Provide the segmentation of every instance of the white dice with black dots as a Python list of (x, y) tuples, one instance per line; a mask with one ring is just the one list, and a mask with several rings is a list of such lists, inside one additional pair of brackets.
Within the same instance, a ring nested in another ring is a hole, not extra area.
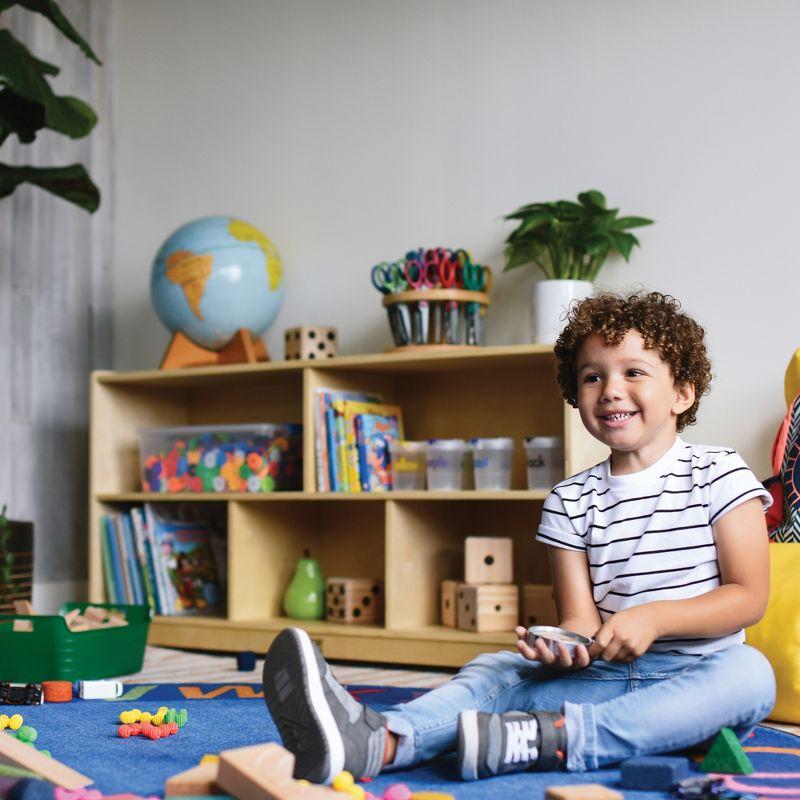
[(382, 624), (384, 613), (384, 593), (382, 580), (370, 578), (353, 578), (333, 577), (326, 580), (326, 618), (330, 621), (351, 624)]
[(319, 359), (332, 358), (338, 354), (338, 344), (337, 329), (329, 327), (302, 326), (294, 328), (287, 329), (285, 333), (285, 360), (306, 359)]

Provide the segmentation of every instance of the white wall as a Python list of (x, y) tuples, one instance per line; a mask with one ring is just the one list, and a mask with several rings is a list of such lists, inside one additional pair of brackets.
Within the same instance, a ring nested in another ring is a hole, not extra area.
[[(793, 0), (678, 0), (564, 0), (517, 2), (510, 0), (116, 0), (117, 5), (115, 367), (121, 369), (157, 366), (169, 337), (152, 311), (148, 295), (150, 263), (161, 242), (174, 228), (198, 215), (234, 214), (262, 227), (282, 253), (287, 279), (286, 303), (265, 341), (273, 357), (282, 358), (282, 330), (299, 323), (336, 324), (346, 353), (370, 352), (390, 346), (388, 328), (368, 276), (369, 266), (421, 245), (463, 246), (485, 262), (501, 268), (502, 241), (510, 228), (498, 219), (522, 203), (573, 196), (582, 189), (598, 187), (625, 213), (651, 216), (658, 224), (641, 232), (642, 246), (629, 265), (610, 262), (600, 275), (600, 286), (615, 289), (637, 283), (674, 294), (707, 329), (717, 379), (688, 440), (737, 446), (762, 478), (768, 470), (770, 444), (784, 411), (783, 371), (799, 341), (797, 264), (800, 109), (798, 98), (800, 4)], [(525, 268), (497, 279), (490, 319), (490, 344), (529, 340), (529, 295), (535, 272)]]

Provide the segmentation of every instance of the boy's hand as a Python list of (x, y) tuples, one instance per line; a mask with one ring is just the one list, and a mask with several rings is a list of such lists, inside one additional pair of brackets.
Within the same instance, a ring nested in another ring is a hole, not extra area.
[(566, 670), (573, 669), (580, 669), (588, 666), (590, 662), (589, 652), (585, 646), (577, 645), (572, 658), (563, 644), (558, 644), (558, 658), (553, 654), (544, 639), (540, 638), (536, 640), (534, 649), (527, 644), (527, 630), (524, 626), (515, 627), (515, 632), (518, 638), (517, 647), (520, 653), (527, 659), (533, 661), (538, 661), (549, 666)]
[(599, 658), (606, 661), (614, 661), (629, 662), (645, 653), (654, 640), (658, 637), (658, 631), (652, 610), (648, 611), (645, 605), (627, 609), (615, 614), (600, 627), (594, 637), (595, 643), (589, 647), (589, 654), (592, 659)]

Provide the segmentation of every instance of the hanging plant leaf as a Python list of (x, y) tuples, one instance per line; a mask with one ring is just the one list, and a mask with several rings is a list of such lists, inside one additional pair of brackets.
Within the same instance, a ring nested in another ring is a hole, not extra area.
[(83, 53), (97, 64), (102, 66), (102, 63), (87, 43), (74, 28), (70, 22), (63, 14), (57, 4), (52, 0), (0, 0), (0, 13), (14, 5), (19, 5), (31, 11), (38, 12), (50, 20), (69, 40), (78, 45)]
[(27, 182), (52, 193), (93, 213), (100, 206), (100, 192), (82, 165), (75, 164), (64, 167), (49, 167), (11, 166), (0, 163), (0, 198), (10, 195), (19, 184)]

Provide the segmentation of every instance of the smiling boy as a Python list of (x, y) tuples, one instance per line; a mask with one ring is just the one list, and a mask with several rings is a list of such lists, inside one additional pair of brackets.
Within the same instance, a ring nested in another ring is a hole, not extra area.
[(540, 640), (530, 649), (524, 627), (517, 628), (517, 651), (483, 654), (465, 666), (451, 681), (411, 702), (379, 714), (355, 701), (333, 678), (330, 669), (303, 630), (287, 629), (276, 638), (264, 663), (264, 696), (286, 746), (297, 756), (295, 776), (327, 781), (342, 767), (360, 776), (412, 766), (456, 748), (460, 777), (472, 779), (529, 769), (590, 770), (636, 755), (669, 752), (708, 741), (725, 725), (743, 739), (772, 708), (775, 692), (774, 675), (764, 656), (744, 644), (744, 628), (762, 617), (769, 593), (768, 543), (763, 513), (771, 498), (734, 449), (687, 444), (676, 434), (695, 421), (700, 399), (709, 389), (710, 371), (702, 328), (669, 296), (653, 293), (591, 297), (574, 307), (555, 347), (559, 384), (566, 401), (577, 407), (586, 430), (610, 448), (610, 458), (557, 485), (544, 503), (537, 539), (547, 546), (560, 626), (595, 638), (589, 649), (579, 645), (572, 658), (562, 646), (556, 656)]

